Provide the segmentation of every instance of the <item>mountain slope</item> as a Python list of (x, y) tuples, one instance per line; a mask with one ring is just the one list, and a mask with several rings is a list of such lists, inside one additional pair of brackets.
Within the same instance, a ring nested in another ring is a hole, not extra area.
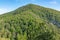
[[(15, 10), (15, 11), (9, 12), (7, 15), (9, 14), (9, 15), (12, 15), (12, 14), (15, 15), (15, 14), (19, 14), (20, 13), (28, 10), (36, 14), (37, 15), (40, 16), (40, 18), (43, 18), (44, 20), (48, 20), (50, 22), (56, 25), (57, 26), (60, 27), (60, 19), (59, 18), (60, 18), (60, 11), (56, 11), (57, 10), (49, 9), (49, 8), (45, 8), (46, 7), (38, 6), (38, 5), (34, 5), (34, 4), (28, 4), (28, 5), (21, 7)], [(9, 14), (10, 13), (10, 14)]]
[(60, 27), (60, 18), (59, 20), (60, 16), (60, 14), (59, 16), (60, 12), (52, 9), (47, 8), (40, 6), (32, 4), (28, 4), (28, 5), (21, 7), (11, 12), (1, 15), (0, 16), (0, 39), (3, 40), (3, 39), (8, 40), (59, 40), (60, 38), (60, 34), (58, 30), (58, 27)]

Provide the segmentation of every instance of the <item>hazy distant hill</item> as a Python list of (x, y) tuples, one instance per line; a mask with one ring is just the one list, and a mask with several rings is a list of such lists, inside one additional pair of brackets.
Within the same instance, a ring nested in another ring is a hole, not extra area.
[(23, 6), (11, 12), (1, 15), (0, 16), (0, 40), (60, 40), (60, 28), (59, 30), (60, 24), (60, 12), (59, 11), (48, 8), (47, 8), (33, 4), (29, 4), (25, 6)]

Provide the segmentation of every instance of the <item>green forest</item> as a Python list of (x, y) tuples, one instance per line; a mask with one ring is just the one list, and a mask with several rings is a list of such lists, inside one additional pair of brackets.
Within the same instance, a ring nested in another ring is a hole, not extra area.
[(50, 8), (48, 8), (41, 6), (33, 4), (30, 4), (20, 7), (13, 11), (0, 15), (0, 40), (60, 40), (60, 11), (55, 10)]

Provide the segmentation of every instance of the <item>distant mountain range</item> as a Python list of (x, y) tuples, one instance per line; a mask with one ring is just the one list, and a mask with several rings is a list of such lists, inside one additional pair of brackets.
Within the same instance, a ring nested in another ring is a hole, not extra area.
[(38, 5), (33, 4), (30, 4), (23, 6), (13, 11), (6, 13), (2, 15), (0, 15), (0, 40), (60, 40), (60, 11), (59, 11), (52, 9), (43, 7)]

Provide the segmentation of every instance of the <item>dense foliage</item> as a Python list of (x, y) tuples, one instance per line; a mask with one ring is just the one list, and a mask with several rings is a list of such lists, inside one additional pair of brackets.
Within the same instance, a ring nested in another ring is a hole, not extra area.
[(14, 11), (1, 15), (0, 16), (0, 40), (60, 40), (60, 33), (59, 30), (60, 32), (59, 26), (60, 28), (60, 18), (59, 20), (60, 16), (60, 12), (52, 9), (47, 8), (40, 6), (32, 4), (30, 4), (19, 8)]

